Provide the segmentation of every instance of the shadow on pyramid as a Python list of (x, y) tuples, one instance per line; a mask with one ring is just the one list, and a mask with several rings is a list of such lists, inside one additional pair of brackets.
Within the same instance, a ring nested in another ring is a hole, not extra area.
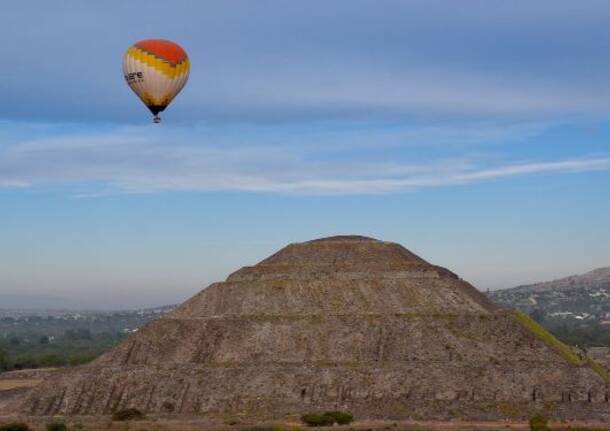
[(538, 411), (555, 418), (606, 420), (610, 418), (608, 374), (580, 358), (523, 315), (497, 308), (483, 294), (448, 270), (428, 263), (399, 245), (359, 236), (339, 236), (290, 245), (256, 265), (242, 268), (222, 282), (212, 284), (163, 318), (153, 321), (90, 364), (61, 372), (34, 389), (21, 402), (18, 409), (26, 415), (104, 415), (131, 406), (149, 414), (206, 416), (237, 415), (260, 418), (275, 418), (312, 411), (344, 409), (352, 411), (357, 418), (466, 419), (488, 420), (525, 418)]

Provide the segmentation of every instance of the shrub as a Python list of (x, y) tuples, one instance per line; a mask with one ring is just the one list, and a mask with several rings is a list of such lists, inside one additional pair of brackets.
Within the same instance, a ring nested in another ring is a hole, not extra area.
[(300, 417), (302, 421), (309, 426), (326, 426), (333, 425), (335, 421), (333, 417), (318, 413), (307, 413)]
[(530, 431), (550, 431), (550, 428), (548, 426), (548, 419), (540, 415), (536, 415), (530, 418), (529, 423)]
[(353, 420), (353, 416), (350, 412), (336, 411), (328, 411), (323, 413), (308, 413), (302, 416), (301, 420), (309, 426), (328, 426), (332, 425), (336, 423), (340, 425), (345, 425), (351, 423)]
[(0, 426), (0, 431), (32, 431), (30, 427), (26, 424), (21, 422), (13, 422), (15, 423), (11, 423)]
[(352, 422), (353, 420), (353, 416), (350, 412), (338, 411), (331, 411), (323, 413), (325, 417), (326, 416), (333, 418), (333, 421), (340, 425), (346, 425)]
[(141, 420), (145, 418), (145, 415), (139, 410), (135, 408), (126, 408), (128, 409), (117, 410), (112, 416), (112, 421), (122, 421)]
[(243, 431), (302, 431), (302, 429), (298, 427), (284, 425), (282, 424), (259, 424), (240, 429)]
[(11, 369), (11, 362), (8, 354), (0, 345), (0, 372)]
[(46, 425), (46, 431), (67, 431), (67, 427), (65, 423), (61, 422), (51, 422)]
[(242, 431), (276, 431), (273, 425), (255, 425), (253, 426), (242, 429)]

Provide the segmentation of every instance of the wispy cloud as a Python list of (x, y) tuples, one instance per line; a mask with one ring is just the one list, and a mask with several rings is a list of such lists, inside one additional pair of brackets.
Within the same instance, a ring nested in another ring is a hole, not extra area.
[[(447, 187), (543, 173), (569, 173), (604, 170), (610, 170), (610, 155), (600, 154), (550, 160), (517, 160), (468, 150), (473, 143), (500, 138), (496, 131), (481, 132), (440, 129), (435, 132), (431, 129), (386, 131), (375, 141), (374, 134), (358, 133), (361, 138), (358, 152), (349, 146), (350, 136), (325, 136), (321, 132), (317, 137), (327, 144), (322, 150), (319, 143), (310, 145), (303, 142), (281, 142), (253, 137), (252, 143), (241, 135), (233, 140), (225, 138), (220, 144), (213, 138), (197, 138), (173, 133), (171, 138), (130, 129), (102, 135), (67, 136), (18, 142), (0, 149), (0, 187), (27, 187), (89, 184), (83, 196), (96, 196), (109, 193), (146, 193), (164, 191), (239, 191), (296, 194), (364, 194), (397, 192), (435, 187)], [(443, 155), (425, 158), (406, 157), (404, 152), (391, 153), (393, 146), (414, 144), (434, 140), (434, 136), (449, 140), (454, 139), (464, 151), (459, 156)]]

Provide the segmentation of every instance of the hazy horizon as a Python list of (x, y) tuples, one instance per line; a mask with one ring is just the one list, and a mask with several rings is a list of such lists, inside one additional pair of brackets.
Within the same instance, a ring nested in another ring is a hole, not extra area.
[[(142, 308), (154, 308), (163, 306), (180, 304), (213, 282), (223, 281), (233, 270), (218, 279), (197, 287), (190, 292), (186, 289), (182, 290), (174, 295), (169, 294), (165, 301), (142, 299), (142, 301), (133, 300), (133, 302), (91, 302), (78, 297), (43, 295), (33, 293), (28, 295), (11, 294), (7, 295), (0, 291), (0, 309), (65, 310), (128, 310)], [(492, 288), (474, 285), (481, 291), (506, 289), (523, 285), (555, 280), (563, 277), (582, 274), (600, 268), (593, 268), (579, 273), (568, 273), (546, 279), (534, 279), (515, 285)], [(246, 265), (253, 265), (259, 262), (249, 263)]]
[[(610, 265), (610, 45), (610, 8), (602, 0), (492, 3), (483, 1), (351, 1), (288, 3), (277, 0), (177, 2), (148, 1), (146, 6), (116, 1), (95, 3), (22, 0), (6, 2), (0, 21), (0, 54), (6, 63), (0, 85), (6, 103), (0, 104), (0, 297), (47, 297), (80, 304), (85, 308), (126, 308), (155, 306), (178, 302), (245, 265), (252, 265), (289, 243), (338, 234), (359, 234), (399, 243), (433, 263), (448, 268), (481, 290), (505, 288), (577, 274)], [(151, 36), (178, 41), (188, 52), (192, 63), (190, 81), (157, 125), (125, 83), (121, 70), (122, 53), (134, 42)]]

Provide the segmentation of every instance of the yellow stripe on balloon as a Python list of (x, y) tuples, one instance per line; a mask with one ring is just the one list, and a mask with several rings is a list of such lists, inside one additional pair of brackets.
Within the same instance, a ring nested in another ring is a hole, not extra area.
[(176, 79), (189, 71), (190, 65), (188, 58), (175, 66), (172, 65), (166, 61), (158, 58), (151, 54), (132, 46), (128, 50), (126, 54), (140, 62), (147, 65), (171, 79)]

